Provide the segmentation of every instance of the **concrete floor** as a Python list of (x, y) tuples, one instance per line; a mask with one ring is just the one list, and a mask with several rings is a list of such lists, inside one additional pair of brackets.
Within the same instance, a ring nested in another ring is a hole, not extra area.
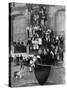
[[(19, 71), (20, 70), (20, 66), (15, 66), (14, 63), (12, 63), (11, 68), (11, 85), (12, 87), (16, 87), (29, 86), (35, 86), (39, 85), (39, 84), (35, 76), (34, 71), (33, 72), (29, 72), (29, 67), (26, 67), (26, 65), (22, 73), (23, 77), (21, 79), (17, 79), (14, 77), (14, 73), (15, 71)], [(50, 85), (63, 84), (65, 83), (65, 69), (62, 65), (60, 66), (55, 66), (51, 68), (51, 71), (48, 79), (45, 84), (46, 85)]]

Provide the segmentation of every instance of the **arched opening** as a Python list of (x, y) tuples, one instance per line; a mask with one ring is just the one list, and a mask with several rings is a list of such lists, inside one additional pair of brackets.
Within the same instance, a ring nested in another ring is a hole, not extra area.
[(28, 25), (29, 21), (28, 17), (24, 16), (26, 15), (19, 14), (17, 15), (13, 15), (11, 21), (12, 22), (11, 26), (12, 24), (11, 29), (11, 39), (12, 37), (11, 42), (16, 41), (14, 42), (21, 41), (19, 42), (23, 41), (25, 45), (26, 43), (27, 36), (26, 33), (26, 26)]
[(63, 35), (64, 37), (65, 25), (65, 10), (63, 9), (59, 10), (58, 10), (55, 15), (55, 27), (57, 34), (57, 35), (61, 35), (62, 36)]
[(26, 27), (26, 18), (25, 20), (24, 16), (16, 16), (13, 21), (13, 37), (14, 35), (13, 40), (16, 41), (21, 41), (25, 40), (25, 33), (26, 29), (25, 31)]

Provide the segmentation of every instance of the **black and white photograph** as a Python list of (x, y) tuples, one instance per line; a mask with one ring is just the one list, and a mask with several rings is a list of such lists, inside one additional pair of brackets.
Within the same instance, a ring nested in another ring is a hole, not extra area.
[(26, 3), (10, 2), (9, 4), (8, 2), (9, 14), (9, 51), (9, 87), (22, 87), (35, 86), (60, 85), (65, 84), (65, 18), (65, 6), (63, 5), (58, 5), (40, 4)]

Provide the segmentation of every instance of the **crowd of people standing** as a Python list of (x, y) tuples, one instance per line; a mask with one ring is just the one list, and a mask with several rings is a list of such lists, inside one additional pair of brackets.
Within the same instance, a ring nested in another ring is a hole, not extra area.
[(63, 61), (63, 57), (64, 47), (64, 37), (63, 36), (59, 36), (55, 34), (56, 32), (50, 28), (48, 26), (48, 16), (46, 7), (42, 6), (44, 7), (39, 7), (41, 8), (37, 11), (38, 10), (33, 11), (35, 10), (31, 10), (32, 14), (31, 12), (31, 19), (30, 26), (26, 26), (28, 27), (26, 28), (28, 36), (28, 40), (27, 45), (29, 45), (29, 52), (31, 50), (35, 51), (36, 49), (37, 51), (42, 50), (43, 54), (45, 51), (49, 57), (50, 56), (51, 60), (50, 59), (50, 63), (51, 61), (52, 60), (56, 62), (59, 61)]

